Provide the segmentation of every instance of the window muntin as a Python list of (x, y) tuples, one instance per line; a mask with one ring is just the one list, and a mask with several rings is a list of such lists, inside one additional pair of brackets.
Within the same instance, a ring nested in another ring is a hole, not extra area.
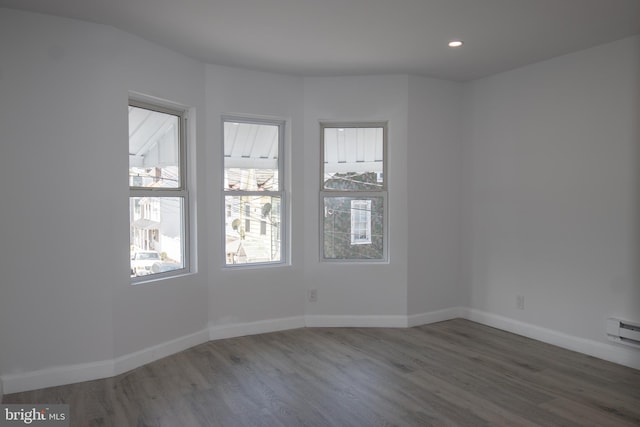
[(283, 228), (285, 220), (282, 207), (285, 195), (282, 180), (283, 175), (284, 122), (233, 117), (224, 117), (223, 122), (224, 153), (223, 202), (226, 210), (225, 221), (225, 266), (234, 266), (283, 263), (286, 259), (284, 251)]
[(321, 187), (320, 191), (321, 205), (321, 259), (327, 261), (387, 261), (386, 229), (387, 189), (386, 175), (386, 140), (387, 134), (386, 123), (321, 123)]
[(187, 240), (187, 216), (188, 196), (185, 180), (185, 144), (184, 130), (185, 112), (156, 105), (130, 100), (129, 111), (129, 174), (130, 196), (130, 274), (134, 282), (157, 277), (171, 276), (185, 271), (188, 267)]

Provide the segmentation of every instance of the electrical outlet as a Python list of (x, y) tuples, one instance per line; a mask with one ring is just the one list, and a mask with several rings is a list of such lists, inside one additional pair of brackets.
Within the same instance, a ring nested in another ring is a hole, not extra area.
[(317, 302), (317, 289), (310, 289), (308, 292), (308, 301), (311, 302)]
[(522, 295), (517, 295), (516, 298), (516, 308), (520, 310), (524, 310), (525, 308), (525, 297)]

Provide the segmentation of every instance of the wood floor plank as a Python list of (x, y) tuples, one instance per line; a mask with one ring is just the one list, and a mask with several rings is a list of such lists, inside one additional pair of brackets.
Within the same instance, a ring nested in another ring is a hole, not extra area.
[[(544, 409), (560, 415), (577, 423), (582, 426), (587, 426), (598, 427), (611, 425), (611, 417), (607, 414), (596, 408), (576, 401), (560, 397), (542, 405)], [(638, 426), (640, 424), (636, 422), (620, 419), (616, 421), (616, 426), (627, 427)]]
[(198, 426), (474, 426), (640, 426), (640, 371), (627, 368), (461, 319), (412, 328), (307, 328), (209, 342), (112, 378), (4, 396), (4, 403), (67, 403), (71, 406), (71, 426), (155, 427)]

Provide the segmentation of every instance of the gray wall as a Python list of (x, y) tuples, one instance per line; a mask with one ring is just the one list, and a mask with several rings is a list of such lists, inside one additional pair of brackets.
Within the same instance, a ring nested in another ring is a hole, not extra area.
[[(204, 112), (205, 65), (112, 28), (88, 23), (2, 9), (0, 13), (0, 105), (1, 153), (0, 158), (0, 268), (1, 276), (0, 321), (0, 367), (3, 374), (33, 371), (49, 367), (109, 360), (201, 329), (207, 326), (207, 290), (204, 264), (196, 274), (164, 282), (130, 286), (128, 270), (128, 239), (127, 134), (127, 106), (129, 91), (136, 91), (195, 107), (200, 115)], [(196, 153), (204, 139), (203, 116), (191, 117), (200, 125), (192, 130), (201, 138), (192, 147), (192, 162), (201, 163)], [(192, 214), (202, 217), (203, 210), (193, 205)], [(193, 189), (203, 180), (192, 174)]]
[[(303, 258), (300, 252), (304, 235), (305, 219), (302, 213), (303, 187), (305, 180), (302, 162), (296, 161), (305, 157), (304, 141), (302, 136), (303, 78), (209, 65), (206, 72), (207, 114), (207, 146), (206, 163), (207, 177), (205, 185), (210, 196), (207, 207), (208, 216), (204, 222), (208, 228), (206, 239), (210, 250), (206, 262), (212, 267), (208, 282), (211, 325), (223, 325), (299, 316), (304, 314)], [(254, 116), (263, 116), (286, 120), (285, 162), (290, 173), (284, 184), (293, 209), (290, 216), (292, 231), (290, 241), (295, 249), (291, 255), (292, 265), (261, 268), (222, 268), (224, 231), (221, 203), (222, 173), (222, 135), (221, 118), (222, 114), (236, 114)]]
[(412, 315), (455, 307), (468, 305), (468, 299), (461, 281), (461, 239), (462, 139), (465, 120), (462, 109), (463, 86), (458, 83), (412, 76), (409, 79), (409, 112), (408, 129), (409, 139), (407, 159), (408, 180), (407, 184), (408, 202), (407, 214), (408, 238), (407, 262), (408, 266), (408, 313)]
[[(469, 288), (472, 307), (586, 339), (605, 341), (605, 318), (615, 316), (636, 320), (640, 319), (640, 235), (639, 231), (640, 163), (640, 37), (634, 37), (473, 82), (465, 88), (469, 110), (465, 148), (465, 249), (465, 283)], [(525, 296), (525, 310), (516, 310), (516, 294)]]
[[(307, 305), (306, 313), (314, 315), (406, 315), (406, 273), (407, 233), (405, 224), (407, 201), (406, 185), (407, 119), (408, 97), (406, 76), (365, 76), (359, 77), (305, 78), (304, 137), (307, 149), (304, 156), (305, 174), (305, 254), (305, 287), (318, 290), (318, 302)], [(388, 121), (388, 174), (387, 179), (389, 191), (388, 207), (389, 225), (389, 262), (381, 264), (345, 263), (319, 263), (318, 227), (320, 176), (319, 168), (320, 154), (320, 120), (357, 122), (368, 121)]]

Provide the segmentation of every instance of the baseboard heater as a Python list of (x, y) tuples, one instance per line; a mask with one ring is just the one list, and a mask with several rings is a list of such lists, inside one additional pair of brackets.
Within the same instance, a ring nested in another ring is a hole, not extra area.
[(640, 323), (623, 320), (615, 318), (609, 318), (607, 321), (607, 335), (610, 339), (620, 343), (640, 348)]

